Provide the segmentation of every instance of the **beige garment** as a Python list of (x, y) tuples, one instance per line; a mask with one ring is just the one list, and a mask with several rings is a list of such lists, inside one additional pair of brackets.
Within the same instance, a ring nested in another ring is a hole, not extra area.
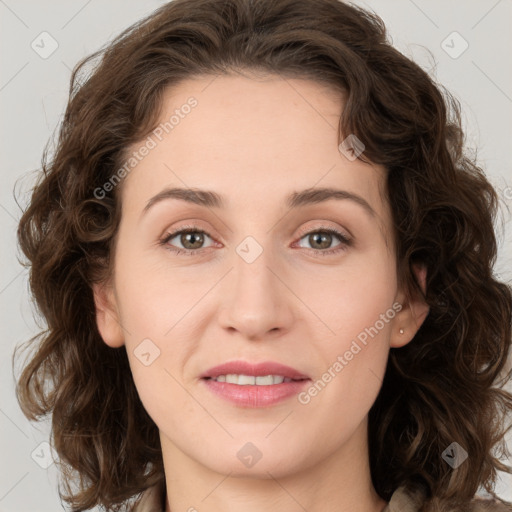
[(165, 490), (164, 486), (162, 481), (162, 483), (149, 488), (143, 493), (139, 501), (135, 505), (132, 512), (165, 512)]
[[(399, 487), (393, 494), (388, 504), (382, 512), (417, 512), (424, 497), (423, 493), (420, 489), (413, 493), (408, 493), (404, 487)], [(140, 500), (133, 510), (133, 512), (165, 512), (165, 490), (162, 485), (152, 487), (145, 491)], [(455, 512), (512, 512), (512, 506), (501, 503), (496, 500), (479, 498), (477, 497), (472, 502), (469, 509), (462, 511), (452, 511)]]
[[(423, 489), (419, 488), (414, 491), (409, 493), (405, 487), (400, 487), (392, 494), (390, 501), (382, 512), (417, 512), (420, 508), (425, 496)], [(475, 497), (467, 509), (463, 510), (454, 510), (451, 512), (512, 512), (512, 506), (500, 502), (494, 499), (485, 499), (481, 497)]]

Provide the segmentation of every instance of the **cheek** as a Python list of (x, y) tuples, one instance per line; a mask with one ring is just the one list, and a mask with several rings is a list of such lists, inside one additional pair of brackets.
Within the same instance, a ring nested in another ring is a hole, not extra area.
[[(375, 254), (365, 258), (361, 258), (349, 268), (344, 268), (339, 277), (323, 283), (320, 293), (317, 289), (312, 298), (319, 315), (331, 331), (326, 338), (317, 340), (317, 346), (321, 350), (325, 371), (320, 378), (320, 387), (324, 385), (329, 388), (324, 398), (333, 410), (360, 409), (365, 410), (370, 408), (379, 390), (386, 367), (389, 350), (389, 338), (396, 312), (393, 308), (397, 289), (396, 274), (394, 261)], [(345, 405), (343, 409), (338, 408), (341, 397)]]
[(187, 312), (203, 293), (209, 281), (206, 275), (204, 280), (200, 278), (192, 270), (173, 267), (160, 251), (165, 251), (160, 248), (153, 248), (146, 253), (135, 249), (126, 251), (116, 259), (116, 287), (121, 304), (120, 313), (127, 330), (132, 338), (149, 337), (153, 336), (159, 339), (165, 339), (169, 331)]
[(166, 362), (163, 354), (148, 366), (143, 365), (136, 357), (130, 357), (130, 363), (133, 379), (137, 392), (145, 410), (160, 430), (175, 434), (184, 431), (183, 425), (194, 425), (198, 418), (204, 417), (204, 412), (187, 391), (187, 387), (180, 384), (181, 378)]
[(134, 250), (130, 252), (126, 251), (116, 259), (116, 288), (119, 299), (119, 314), (125, 334), (125, 344), (135, 385), (141, 400), (148, 413), (159, 427), (163, 417), (167, 423), (179, 429), (179, 421), (174, 425), (175, 418), (183, 418), (194, 411), (190, 396), (179, 383), (183, 380), (181, 369), (197, 346), (197, 340), (193, 333), (195, 308), (193, 308), (204, 294), (215, 282), (215, 276), (210, 274), (201, 277), (190, 267), (185, 273), (179, 268), (162, 264), (162, 257), (158, 261)]
[(334, 271), (328, 273), (320, 273), (314, 278), (308, 278), (309, 286), (307, 294), (308, 302), (318, 315), (330, 328), (336, 334), (330, 333), (341, 340), (350, 339), (371, 326), (393, 305), (397, 290), (395, 262), (384, 254), (375, 250), (364, 254), (354, 255), (349, 258)]

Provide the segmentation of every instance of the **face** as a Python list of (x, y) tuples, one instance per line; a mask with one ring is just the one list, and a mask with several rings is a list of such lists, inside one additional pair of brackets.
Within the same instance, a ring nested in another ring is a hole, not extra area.
[[(367, 416), (381, 386), (390, 347), (399, 347), (411, 340), (428, 311), (420, 302), (407, 302), (397, 284), (391, 212), (385, 193), (386, 169), (349, 158), (338, 149), (337, 128), (343, 104), (340, 94), (309, 80), (226, 76), (190, 79), (166, 91), (161, 118), (163, 124), (175, 114), (172, 128), (155, 133), (131, 149), (145, 154), (125, 179), (122, 192), (122, 217), (115, 251), (113, 280), (107, 286), (94, 288), (99, 330), (105, 342), (113, 347), (125, 346), (141, 401), (160, 430), (163, 450), (183, 453), (195, 463), (222, 473), (278, 476), (317, 464), (362, 439)], [(300, 382), (256, 386), (227, 383), (246, 400), (233, 401), (220, 392), (228, 386), (201, 377), (212, 367), (235, 360), (250, 363), (273, 362), (286, 365), (309, 379)], [(203, 189), (219, 195), (219, 204), (189, 201), (168, 189)], [(331, 188), (341, 192), (313, 203), (303, 190)], [(261, 458), (252, 466), (245, 462), (247, 454)], [(192, 108), (185, 107), (193, 96), (196, 102)]]

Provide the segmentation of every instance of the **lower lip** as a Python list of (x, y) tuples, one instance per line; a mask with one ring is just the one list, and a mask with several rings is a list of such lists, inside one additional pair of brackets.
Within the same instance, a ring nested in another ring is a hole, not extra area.
[(298, 381), (284, 382), (280, 384), (266, 385), (240, 385), (223, 382), (218, 382), (212, 379), (202, 379), (205, 383), (209, 390), (236, 405), (244, 407), (254, 408), (270, 406), (285, 400), (299, 393), (310, 381), (310, 379)]

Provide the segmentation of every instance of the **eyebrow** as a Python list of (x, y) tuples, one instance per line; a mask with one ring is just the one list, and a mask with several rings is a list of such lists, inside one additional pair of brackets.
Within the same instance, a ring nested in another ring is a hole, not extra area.
[[(298, 192), (292, 192), (286, 199), (286, 206), (290, 209), (295, 209), (302, 206), (319, 203), (329, 200), (349, 200), (359, 205), (372, 217), (377, 217), (377, 214), (367, 201), (358, 195), (348, 191), (331, 188), (311, 188)], [(145, 206), (142, 213), (144, 214), (154, 205), (164, 200), (173, 199), (177, 199), (209, 208), (225, 208), (225, 202), (222, 196), (217, 193), (212, 191), (193, 188), (166, 188), (151, 198)]]

